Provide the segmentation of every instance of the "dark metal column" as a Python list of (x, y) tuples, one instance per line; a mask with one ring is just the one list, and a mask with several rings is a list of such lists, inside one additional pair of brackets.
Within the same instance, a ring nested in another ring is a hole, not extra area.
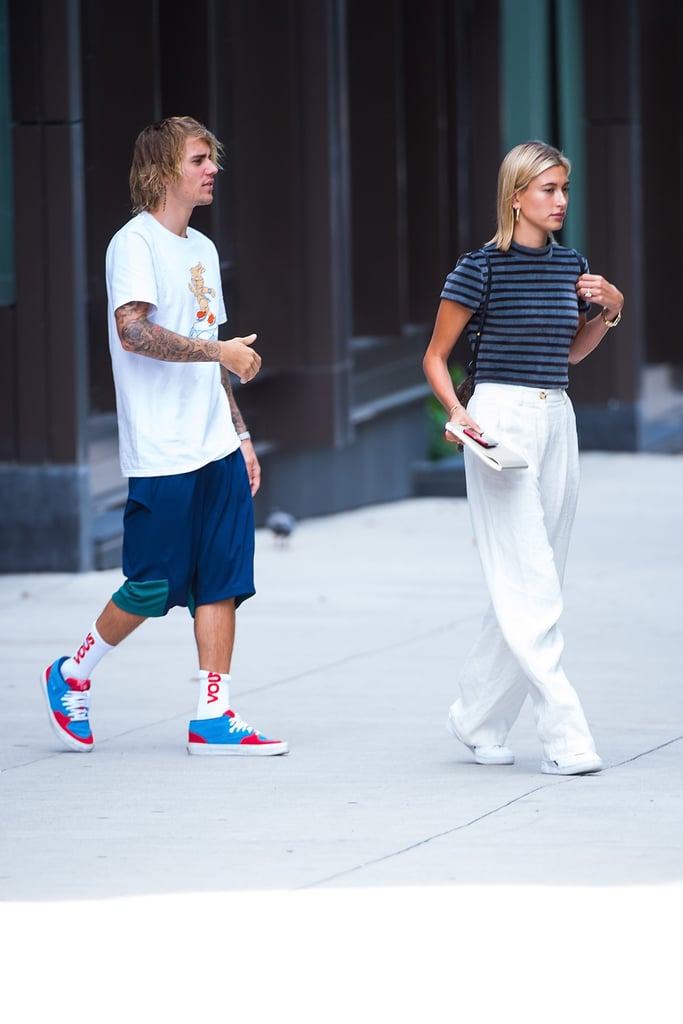
[(350, 319), (346, 115), (345, 21), (343, 0), (291, 0), (287, 3), (270, 0), (245, 0), (235, 4), (233, 67), (234, 103), (234, 140), (228, 158), (233, 164), (238, 310), (232, 329), (240, 334), (256, 332), (265, 367), (257, 385), (244, 390), (244, 407), (252, 393), (267, 416), (257, 427), (259, 436), (283, 447), (343, 445), (349, 433), (349, 378), (348, 345)]
[(572, 369), (572, 393), (577, 404), (580, 440), (584, 447), (624, 450), (636, 450), (640, 447), (638, 405), (643, 330), (641, 245), (643, 212), (641, 142), (640, 77), (638, 54), (638, 19), (634, 0), (609, 0), (596, 6), (587, 0), (583, 3), (584, 90), (586, 109), (587, 252), (592, 270), (617, 283), (626, 297), (622, 324), (607, 336), (591, 357)]
[(9, 0), (14, 165), (16, 298), (14, 384), (16, 399), (17, 463), (3, 467), (4, 487), (2, 566), (3, 570), (78, 570), (90, 567), (88, 466), (86, 460), (87, 366), (83, 154), (80, 67), (80, 6), (77, 0)]

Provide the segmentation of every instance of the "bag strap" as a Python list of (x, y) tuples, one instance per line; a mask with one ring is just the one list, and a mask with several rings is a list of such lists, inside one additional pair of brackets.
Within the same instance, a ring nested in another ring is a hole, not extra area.
[(584, 272), (584, 266), (581, 255), (575, 248), (569, 250), (571, 254), (575, 257), (578, 266), (579, 276), (581, 276)]
[(478, 250), (483, 255), (486, 261), (487, 269), (487, 278), (479, 322), (478, 328), (473, 339), (469, 338), (472, 350), (472, 358), (467, 367), (468, 374), (474, 374), (476, 371), (476, 363), (482, 332), (485, 324), (491, 289), (492, 270), (490, 257), (488, 251), (483, 247)]

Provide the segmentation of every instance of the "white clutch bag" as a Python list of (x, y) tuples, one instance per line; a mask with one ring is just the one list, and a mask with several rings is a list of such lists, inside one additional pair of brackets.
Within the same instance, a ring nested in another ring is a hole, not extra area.
[[(445, 429), (456, 437), (461, 444), (496, 471), (527, 468), (528, 464), (523, 457), (498, 441), (494, 442), (489, 441), (485, 443), (466, 433), (459, 424), (449, 422), (445, 424)], [(486, 434), (481, 436), (486, 439)]]

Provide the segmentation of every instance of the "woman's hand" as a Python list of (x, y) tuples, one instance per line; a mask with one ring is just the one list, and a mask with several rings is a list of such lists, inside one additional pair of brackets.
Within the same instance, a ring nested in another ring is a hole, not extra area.
[[(454, 300), (441, 300), (438, 310), (433, 332), (423, 360), (423, 371), (435, 395), (447, 411), (444, 416), (444, 423), (448, 421), (481, 432), (481, 428), (471, 419), (464, 406), (458, 404), (449, 370), (448, 361), (455, 344), (472, 316), (472, 311)], [(450, 443), (459, 444), (458, 439), (448, 431), (444, 430), (444, 439)]]
[[(456, 424), (462, 428), (468, 428), (473, 430), (478, 433), (483, 433), (482, 428), (469, 416), (465, 407), (460, 404), (457, 408), (452, 409), (448, 417), (448, 423)], [(461, 444), (461, 441), (452, 433), (448, 430), (444, 428), (444, 438), (448, 443)]]
[(576, 289), (579, 296), (602, 307), (600, 314), (592, 317), (589, 321), (583, 313), (579, 317), (577, 330), (569, 349), (569, 364), (574, 365), (579, 363), (597, 347), (608, 332), (610, 325), (606, 321), (615, 321), (620, 314), (624, 304), (624, 297), (618, 288), (599, 275), (583, 274), (577, 280)]
[(579, 277), (576, 285), (576, 289), (579, 296), (589, 302), (597, 304), (606, 310), (607, 319), (614, 319), (624, 306), (624, 296), (616, 287), (600, 275), (590, 274), (584, 274)]

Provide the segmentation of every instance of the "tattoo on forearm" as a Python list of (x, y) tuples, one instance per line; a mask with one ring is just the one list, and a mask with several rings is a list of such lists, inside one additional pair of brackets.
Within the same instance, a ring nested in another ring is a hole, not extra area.
[(231, 383), (229, 370), (225, 367), (221, 365), (221, 377), (222, 383), (227, 395), (232, 419), (235, 429), (238, 434), (243, 433), (247, 430), (243, 417), (237, 405)]
[(126, 349), (141, 355), (160, 360), (178, 362), (218, 362), (221, 350), (219, 342), (191, 339), (175, 333), (150, 321), (147, 315), (150, 307), (147, 303), (131, 302), (116, 309), (115, 316), (119, 335)]

